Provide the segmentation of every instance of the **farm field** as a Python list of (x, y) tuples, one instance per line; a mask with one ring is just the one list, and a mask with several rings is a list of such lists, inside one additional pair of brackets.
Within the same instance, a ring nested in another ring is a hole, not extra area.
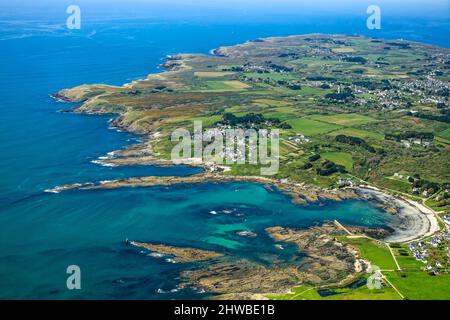
[(351, 172), (353, 167), (353, 160), (351, 154), (344, 152), (324, 152), (326, 153), (321, 153), (321, 156), (325, 159), (329, 160), (339, 165), (341, 165), (345, 167), (347, 171)]
[(391, 254), (386, 246), (373, 240), (365, 238), (356, 238), (344, 237), (339, 239), (340, 240), (353, 246), (358, 249), (362, 257), (377, 266), (382, 270), (396, 270), (397, 268), (394, 260)]
[(383, 141), (384, 139), (384, 135), (375, 132), (353, 128), (346, 128), (334, 131), (333, 131), (328, 134), (331, 136), (344, 135), (356, 137), (361, 138), (368, 138), (376, 140)]
[(268, 297), (275, 300), (400, 300), (400, 296), (395, 291), (395, 290), (389, 287), (385, 287), (378, 289), (371, 290), (365, 285), (355, 288), (350, 285), (349, 287), (338, 288), (340, 287), (331, 288), (327, 290), (309, 286), (302, 286), (293, 288), (291, 293), (280, 295), (269, 295)]
[(269, 73), (244, 73), (243, 75), (250, 78), (270, 79), (275, 80), (290, 80), (294, 79), (294, 76), (289, 74)]
[(238, 81), (207, 81), (206, 83), (210, 89), (214, 90), (223, 91), (237, 91), (249, 88), (250, 86), (242, 82)]
[[(433, 299), (442, 300), (450, 299), (450, 292), (448, 292), (448, 286), (450, 286), (450, 275), (433, 276), (422, 270), (424, 265), (410, 256), (406, 257), (399, 254), (399, 250), (402, 251), (407, 250), (405, 246), (396, 247), (392, 248), (398, 262), (402, 270), (398, 271), (395, 263), (388, 249), (367, 238), (361, 238), (339, 237), (339, 240), (349, 244), (358, 249), (362, 257), (377, 266), (381, 268), (383, 274), (400, 293), (404, 299), (415, 300), (429, 300)], [(280, 295), (269, 295), (270, 299), (294, 300), (398, 300), (403, 298), (390, 285), (386, 284), (383, 288), (377, 289), (370, 289), (364, 284), (367, 280), (367, 276), (362, 276), (352, 284), (340, 287), (330, 287), (326, 289), (322, 289), (318, 287), (306, 286), (301, 286), (293, 288), (291, 293)]]
[(364, 115), (358, 114), (334, 114), (336, 115), (315, 116), (311, 116), (312, 119), (335, 124), (347, 126), (352, 126), (365, 124), (378, 121), (375, 119)]
[(450, 141), (450, 128), (446, 129), (442, 131), (437, 134), (438, 136), (443, 138), (447, 140), (448, 141)]
[(340, 126), (335, 125), (317, 121), (311, 119), (305, 118), (297, 118), (299, 119), (294, 119), (287, 121), (292, 127), (294, 131), (299, 132), (305, 135), (314, 135), (326, 133), (340, 128)]
[(388, 279), (407, 299), (414, 300), (446, 300), (450, 299), (450, 293), (448, 289), (450, 286), (450, 275), (433, 276), (423, 271), (416, 271), (412, 272), (406, 271), (404, 272), (398, 271), (392, 272), (385, 272), (385, 274)]
[(196, 72), (193, 74), (197, 77), (204, 78), (209, 78), (222, 77), (227, 76), (235, 74), (231, 72)]

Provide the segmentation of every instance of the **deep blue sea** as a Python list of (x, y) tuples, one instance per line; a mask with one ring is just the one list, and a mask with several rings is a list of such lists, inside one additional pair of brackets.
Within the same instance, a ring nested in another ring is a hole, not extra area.
[[(209, 249), (266, 262), (280, 254), (263, 232), (264, 228), (276, 225), (306, 227), (336, 218), (345, 223), (380, 227), (389, 223), (389, 217), (366, 202), (356, 201), (302, 207), (292, 204), (286, 196), (254, 184), (242, 183), (143, 188), (102, 191), (77, 191), (49, 194), (42, 190), (66, 183), (112, 179), (131, 176), (158, 175), (186, 175), (197, 173), (198, 169), (183, 167), (162, 168), (150, 166), (119, 168), (103, 167), (90, 162), (107, 153), (137, 141), (138, 137), (108, 129), (108, 116), (91, 116), (56, 112), (73, 106), (53, 101), (48, 95), (61, 89), (87, 83), (123, 84), (155, 72), (165, 55), (183, 52), (203, 53), (222, 45), (230, 45), (261, 37), (311, 33), (363, 34), (377, 37), (410, 39), (450, 47), (448, 6), (435, 12), (428, 7), (421, 16), (419, 10), (388, 9), (381, 30), (369, 31), (365, 25), (365, 5), (356, 6), (349, 14), (338, 10), (293, 10), (267, 7), (253, 11), (251, 7), (217, 8), (213, 6), (149, 5), (124, 6), (116, 1), (102, 7), (86, 4), (82, 8), (82, 30), (68, 30), (65, 26), (67, 1), (60, 1), (38, 6), (25, 3), (11, 4), (0, 0), (0, 10), (0, 299), (137, 299), (196, 298), (205, 296), (192, 290), (176, 290), (178, 283), (176, 277), (183, 266), (150, 257), (123, 243), (127, 239)], [(82, 269), (82, 290), (69, 291), (66, 287), (66, 267), (75, 264)], [(237, 230), (250, 230), (259, 234), (254, 240), (235, 236)]]

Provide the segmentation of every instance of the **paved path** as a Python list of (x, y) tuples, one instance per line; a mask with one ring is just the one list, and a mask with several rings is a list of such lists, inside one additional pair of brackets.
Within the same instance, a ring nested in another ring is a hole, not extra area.
[(392, 256), (394, 261), (395, 261), (397, 268), (398, 271), (401, 271), (402, 270), (396, 258), (392, 249), (389, 244), (390, 243), (385, 243), (389, 250)]
[(293, 300), (297, 297), (300, 296), (309, 291), (315, 289), (315, 287), (311, 287), (313, 288), (310, 288), (301, 292), (297, 294), (292, 297), (291, 296), (291, 300)]
[(382, 277), (384, 281), (386, 281), (397, 293), (402, 299), (406, 299), (405, 298), (397, 288), (389, 281), (385, 275), (381, 274)]

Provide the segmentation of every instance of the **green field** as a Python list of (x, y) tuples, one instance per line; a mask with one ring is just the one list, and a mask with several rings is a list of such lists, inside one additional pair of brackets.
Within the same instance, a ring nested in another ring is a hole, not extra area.
[(412, 255), (410, 251), (407, 247), (407, 245), (400, 245), (400, 248), (396, 248), (392, 244), (391, 247), (400, 266), (402, 270), (413, 271), (421, 271), (424, 267), (425, 265), (421, 262), (416, 260), (416, 258)]
[(353, 128), (345, 128), (340, 130), (336, 130), (328, 134), (332, 136), (343, 135), (356, 137), (364, 139), (365, 138), (370, 138), (381, 141), (384, 140), (384, 135), (382, 134), (370, 131)]
[(382, 184), (385, 188), (393, 190), (397, 190), (401, 192), (408, 193), (410, 192), (412, 188), (410, 183), (406, 181), (400, 180), (396, 178), (392, 177), (383, 177), (381, 180)]
[(205, 71), (207, 72), (201, 71), (197, 72), (194, 72), (194, 76), (202, 78), (218, 78), (223, 77), (235, 74), (232, 72), (211, 72)]
[(333, 295), (321, 296), (317, 288), (309, 286), (300, 286), (292, 289), (292, 293), (279, 295), (269, 295), (268, 298), (275, 300), (399, 300), (400, 296), (390, 287), (385, 287), (380, 289), (370, 290), (367, 286), (363, 285), (362, 286), (354, 289), (348, 287), (338, 288), (332, 288)]
[[(357, 248), (363, 258), (382, 269), (385, 276), (406, 299), (414, 300), (427, 299), (450, 299), (450, 275), (445, 275), (433, 276), (424, 271), (419, 270), (424, 265), (417, 261), (410, 254), (406, 246), (402, 245), (393, 246), (392, 249), (403, 271), (398, 271), (389, 249), (373, 240), (366, 238), (360, 238), (338, 237), (339, 241), (349, 244)], [(365, 285), (356, 286), (348, 285), (341, 287), (332, 287), (328, 289), (333, 293), (325, 296), (319, 294), (320, 288), (308, 286), (301, 286), (293, 288), (291, 293), (279, 295), (271, 295), (268, 297), (272, 299), (293, 300), (370, 300), (401, 299), (399, 295), (392, 287), (387, 286), (377, 290), (371, 290)], [(400, 255), (400, 252), (407, 252), (409, 255)]]
[[(398, 248), (394, 246), (392, 249), (400, 266), (403, 271), (396, 271), (396, 265), (388, 249), (367, 238), (361, 238), (351, 239), (347, 237), (338, 239), (353, 246), (359, 250), (362, 257), (384, 270), (383, 273), (387, 278), (400, 292), (407, 299), (450, 299), (450, 275), (445, 275), (433, 276), (424, 271), (420, 270), (424, 265), (416, 260), (410, 253), (406, 246), (402, 245)], [(408, 255), (400, 255), (401, 251), (406, 252)]]
[(432, 198), (427, 200), (426, 203), (427, 206), (438, 212), (443, 211), (450, 210), (450, 204), (444, 205), (443, 201), (436, 201), (434, 196)]
[(338, 239), (353, 246), (358, 249), (362, 257), (378, 267), (382, 270), (396, 270), (397, 267), (390, 252), (388, 248), (370, 239), (366, 238), (350, 238), (347, 237)]
[(410, 272), (401, 272), (396, 271), (392, 272), (384, 272), (389, 281), (408, 299), (415, 300), (446, 300), (450, 299), (450, 275), (446, 275), (432, 276), (427, 273), (422, 271)]
[(218, 92), (223, 91), (239, 91), (245, 89), (249, 87), (248, 85), (242, 82), (238, 81), (206, 81), (206, 83), (211, 90), (218, 91)]
[(211, 127), (211, 126), (222, 119), (222, 117), (218, 115), (213, 115), (215, 116), (211, 116), (197, 117), (193, 118), (192, 121), (201, 121), (202, 123), (203, 128)]
[(437, 134), (438, 136), (443, 138), (447, 140), (450, 140), (450, 128), (449, 128), (445, 130), (440, 132)]
[(439, 142), (437, 143), (444, 145), (448, 145), (446, 146), (450, 145), (450, 140), (436, 136), (435, 138), (435, 142)]
[(314, 116), (310, 117), (312, 119), (335, 124), (341, 125), (348, 126), (360, 125), (378, 121), (378, 120), (375, 119), (364, 115), (352, 113), (350, 114), (339, 114), (318, 116)]
[(264, 116), (267, 118), (273, 118), (278, 119), (281, 121), (285, 121), (291, 119), (292, 119), (293, 115), (288, 113), (273, 111), (275, 112), (270, 112), (264, 113)]
[(291, 61), (290, 60), (290, 64), (295, 65), (300, 65), (304, 67), (311, 68), (313, 69), (318, 68), (324, 65), (343, 65), (343, 62), (336, 59), (336, 60), (323, 59), (319, 58), (310, 57), (306, 57), (304, 58), (299, 59)]
[(279, 80), (290, 80), (295, 79), (295, 77), (289, 74), (279, 73), (245, 73), (242, 75), (244, 75), (250, 78), (270, 79), (278, 81)]
[(333, 91), (330, 89), (324, 89), (313, 87), (304, 86), (301, 90), (298, 91), (299, 94), (307, 96), (322, 96), (328, 93), (330, 93)]
[(340, 126), (335, 125), (309, 119), (305, 118), (298, 118), (287, 121), (292, 127), (294, 131), (301, 133), (305, 135), (313, 135), (325, 133), (335, 130), (340, 128)]
[(319, 154), (323, 157), (323, 158), (331, 161), (339, 165), (341, 165), (345, 167), (347, 171), (351, 172), (351, 171), (353, 167), (353, 162), (352, 155), (348, 153), (342, 152), (327, 152)]
[(276, 107), (284, 107), (289, 106), (292, 104), (289, 102), (281, 100), (267, 99), (256, 99), (252, 102), (255, 104), (259, 106)]

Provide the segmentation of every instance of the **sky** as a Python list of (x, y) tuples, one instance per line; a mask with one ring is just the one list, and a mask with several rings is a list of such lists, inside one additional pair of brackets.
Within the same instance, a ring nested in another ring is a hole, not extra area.
[(291, 10), (302, 10), (314, 12), (325, 12), (329, 11), (354, 13), (373, 4), (392, 12), (399, 14), (403, 13), (408, 14), (413, 12), (417, 14), (446, 14), (450, 16), (450, 0), (15, 0), (11, 1), (5, 0), (0, 0), (0, 7), (31, 8), (49, 8), (59, 6), (67, 6), (71, 4), (89, 7), (95, 6), (104, 8), (104, 10), (110, 10), (116, 8), (127, 9), (138, 8), (165, 7), (169, 10), (181, 7), (240, 10), (250, 10), (256, 12), (262, 12), (266, 11), (275, 12), (287, 12)]

